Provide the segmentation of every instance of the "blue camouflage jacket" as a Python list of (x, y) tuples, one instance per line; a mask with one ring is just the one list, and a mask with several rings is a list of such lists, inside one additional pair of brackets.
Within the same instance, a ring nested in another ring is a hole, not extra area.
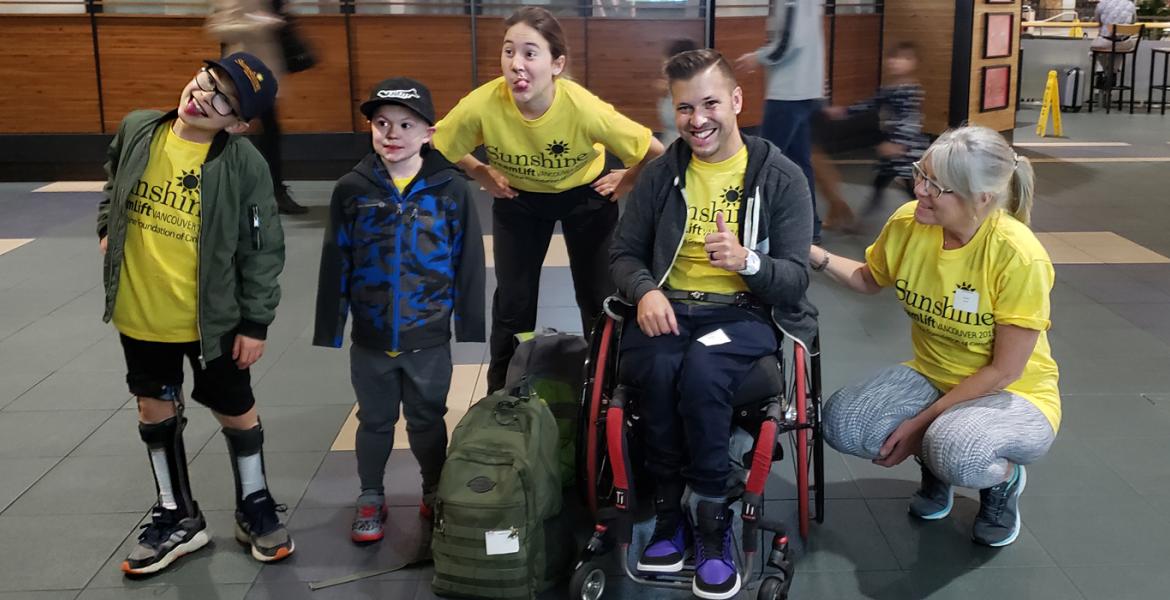
[(423, 168), (400, 194), (376, 154), (369, 154), (334, 185), (320, 263), (313, 345), (342, 347), (347, 313), (353, 312), (352, 340), (363, 347), (392, 351), (405, 351), (442, 345), (450, 340), (452, 318), (457, 341), (483, 342), (485, 338), (485, 270), (482, 234), (466, 182), (440, 154), (425, 147)]

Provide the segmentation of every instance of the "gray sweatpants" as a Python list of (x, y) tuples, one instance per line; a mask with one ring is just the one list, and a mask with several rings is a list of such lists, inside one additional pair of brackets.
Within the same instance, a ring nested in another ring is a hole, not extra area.
[(453, 370), (449, 344), (404, 353), (392, 358), (383, 351), (365, 348), (354, 343), (350, 350), (351, 379), (358, 403), (356, 442), (356, 454), (362, 491), (384, 493), (383, 482), (386, 464), (393, 448), (395, 427), (401, 411), (405, 416), (409, 445), (420, 466), (424, 496), (435, 491), (446, 455), (447, 433), (444, 417), (447, 411), (446, 402)]
[[(999, 484), (1007, 478), (1012, 464), (1028, 464), (1045, 455), (1055, 438), (1055, 434), (1047, 418), (1032, 402), (1009, 392), (1002, 391), (955, 405), (937, 417), (925, 433), (922, 448), (922, 460), (937, 477), (956, 486), (984, 489)], [(822, 413), (825, 440), (833, 448), (844, 453), (872, 460), (877, 458), (881, 447), (899, 425), (918, 414), (941, 397), (942, 393), (920, 374), (906, 366), (898, 365), (884, 370), (868, 380), (840, 389), (825, 403)]]

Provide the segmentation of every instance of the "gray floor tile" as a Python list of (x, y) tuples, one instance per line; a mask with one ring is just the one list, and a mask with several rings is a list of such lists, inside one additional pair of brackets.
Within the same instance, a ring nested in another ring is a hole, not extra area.
[[(781, 517), (785, 522), (793, 548), (796, 553), (794, 559), (799, 572), (850, 571), (886, 571), (899, 569), (899, 564), (864, 500), (826, 500), (826, 521), (822, 524), (813, 524), (810, 528), (809, 539), (802, 541), (798, 533), (797, 506), (795, 501), (767, 502), (766, 513), (771, 518)], [(770, 535), (766, 543), (770, 546)]]
[(113, 415), (115, 410), (79, 410), (66, 412), (53, 411), (19, 412), (0, 411), (0, 458), (63, 457), (73, 450)]
[(1129, 438), (1101, 440), (1096, 445), (1098, 455), (1134, 489), (1140, 494), (1161, 495), (1170, 494), (1170, 465), (1165, 458), (1170, 455), (1170, 438)]
[(489, 356), (487, 343), (452, 343), (452, 358), (453, 364), (481, 364), (487, 362)]
[[(248, 551), (234, 539), (234, 511), (209, 510), (200, 502), (213, 541), (193, 554), (181, 558), (165, 570), (153, 576), (139, 579), (130, 579), (123, 576), (120, 566), (125, 557), (136, 544), (139, 531), (135, 530), (113, 551), (103, 568), (99, 570), (90, 583), (89, 588), (119, 588), (128, 594), (140, 591), (152, 590), (161, 593), (161, 588), (231, 584), (251, 584), (261, 570), (262, 564), (251, 557)], [(139, 524), (149, 523), (150, 518), (148, 514)]]
[(921, 521), (908, 514), (906, 500), (867, 499), (874, 516), (902, 568), (911, 571), (988, 567), (1041, 567), (1054, 566), (1053, 560), (1028, 529), (1030, 516), (1037, 511), (1026, 497), (1023, 505), (1024, 527), (1015, 543), (1005, 548), (995, 549), (977, 545), (971, 541), (971, 529), (978, 506), (978, 502), (962, 497), (956, 497), (955, 506), (950, 516), (943, 520), (932, 522)]
[[(784, 441), (784, 459), (772, 465), (772, 476), (768, 479), (765, 489), (765, 498), (769, 500), (796, 499), (797, 495), (796, 474), (796, 461), (790, 437)], [(825, 468), (825, 498), (860, 498), (861, 494), (854, 481), (840, 454), (827, 448), (824, 454)], [(815, 484), (810, 473), (809, 478), (810, 486)]]
[(124, 375), (104, 372), (76, 372), (58, 371), (34, 386), (5, 408), (4, 411), (80, 410), (116, 409), (123, 405), (130, 396)]
[[(73, 452), (71, 456), (132, 456), (145, 458), (146, 449), (139, 434), (137, 412), (136, 408), (124, 408), (119, 410), (95, 431)], [(209, 410), (193, 407), (185, 411), (188, 421), (183, 434), (189, 462), (194, 459), (201, 448), (216, 436), (221, 428)]]
[(84, 591), (76, 600), (241, 600), (246, 597), (249, 585), (209, 585), (203, 584), (186, 586), (166, 586), (134, 589), (118, 588), (91, 588)]
[(0, 514), (14, 501), (55, 465), (61, 459), (55, 458), (0, 458)]
[[(296, 506), (321, 462), (324, 452), (278, 452), (265, 450), (265, 467), (269, 488), (278, 503)], [(234, 480), (228, 455), (208, 452), (203, 452), (191, 463), (190, 474), (195, 497), (204, 510), (234, 510), (236, 505)]]
[(56, 590), (54, 591), (37, 591), (15, 592), (0, 592), (0, 600), (74, 600), (81, 590)]
[(1070, 600), (1083, 598), (1066, 573), (1055, 567), (1036, 568), (1002, 568), (949, 571), (916, 572), (906, 579), (912, 598), (928, 598), (932, 600), (962, 600), (974, 598), (994, 598), (998, 600)]
[[(301, 508), (352, 507), (360, 491), (360, 484), (356, 469), (356, 458), (353, 452), (330, 452), (324, 459), (305, 493), (300, 505)], [(393, 451), (387, 464), (386, 475), (384, 479), (387, 504), (391, 506), (411, 507), (417, 506), (421, 498), (421, 479), (417, 462), (407, 449)]]
[[(330, 448), (342, 425), (352, 409), (353, 403), (341, 404), (294, 406), (267, 406), (260, 397), (257, 404), (265, 432), (265, 452), (297, 452), (326, 451)], [(205, 451), (215, 453), (227, 453), (227, 448), (225, 444), (209, 443)]]
[(346, 404), (352, 406), (353, 400), (348, 361), (348, 350), (336, 349), (327, 349), (297, 344), (287, 350), (263, 375), (255, 385), (255, 392), (261, 407), (305, 405)]
[(375, 580), (363, 580), (320, 590), (310, 590), (307, 583), (255, 584), (246, 596), (247, 600), (374, 600), (396, 599), (409, 600), (415, 597), (421, 582), (410, 580), (379, 581)]
[(68, 457), (63, 460), (6, 510), (5, 515), (88, 515), (108, 513), (127, 513), (140, 515), (151, 506), (157, 494), (148, 460), (128, 460), (122, 457)]
[[(414, 556), (421, 539), (423, 521), (419, 518), (415, 507), (391, 508), (386, 525), (386, 538), (383, 542), (359, 547), (349, 540), (349, 532), (354, 512), (349, 507), (318, 509), (298, 508), (288, 525), (297, 542), (297, 552), (288, 561), (262, 569), (257, 581), (257, 585), (268, 585), (318, 581), (402, 564)], [(416, 580), (420, 575), (418, 568), (399, 571), (383, 577), (389, 580)]]
[(794, 598), (818, 598), (838, 600), (860, 600), (864, 599), (887, 600), (905, 600), (912, 597), (908, 592), (908, 575), (898, 571), (841, 573), (837, 572), (802, 572), (798, 563), (789, 597)]
[[(1170, 556), (1170, 523), (1164, 522), (1144, 499), (1113, 495), (1104, 489), (1102, 495), (1094, 499), (1076, 496), (1026, 496), (1020, 501), (1025, 526), (1060, 566), (1069, 570), (1086, 566), (1111, 565), (1164, 565), (1166, 556)], [(1108, 506), (1107, 518), (1103, 518), (1103, 506)]]
[(1063, 415), (1059, 434), (1079, 440), (1095, 440), (1099, 438), (1120, 438), (1153, 437), (1170, 439), (1170, 412), (1161, 410), (1147, 398), (1139, 394), (1080, 395), (1073, 393), (1064, 393), (1061, 398)]
[(1084, 566), (1065, 570), (1086, 600), (1148, 600), (1165, 597), (1170, 585), (1170, 573), (1163, 564), (1152, 566)]
[(1136, 495), (1136, 491), (1103, 459), (1097, 449), (1098, 441), (1084, 441), (1073, 435), (1062, 432), (1056, 439), (1048, 454), (1027, 467), (1027, 496), (1099, 496), (1104, 489), (1115, 495)]
[[(18, 516), (0, 515), (0, 563), (3, 567), (3, 575), (0, 579), (0, 591), (81, 589), (105, 562), (111, 552), (139, 520), (141, 514), (110, 514), (95, 518), (91, 515), (61, 512), (46, 516)], [(62, 557), (68, 557), (68, 568), (62, 568)]]

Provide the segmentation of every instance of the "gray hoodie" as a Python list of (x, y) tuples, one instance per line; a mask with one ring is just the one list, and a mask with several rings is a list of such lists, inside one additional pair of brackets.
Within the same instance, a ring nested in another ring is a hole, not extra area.
[(769, 43), (757, 51), (757, 56), (766, 73), (766, 100), (794, 101), (823, 98), (826, 72), (823, 36), (824, 0), (774, 0), (769, 25)]
[[(812, 209), (807, 182), (801, 170), (768, 141), (744, 134), (743, 139), (748, 149), (748, 163), (744, 178), (745, 200), (739, 205), (740, 243), (759, 254), (761, 264), (757, 274), (742, 276), (751, 292), (771, 307), (774, 321), (783, 332), (808, 347), (816, 330), (816, 309), (807, 301), (806, 292), (809, 283), (808, 258), (812, 235)], [(662, 286), (676, 259), (687, 223), (687, 204), (685, 196), (686, 171), (692, 156), (688, 145), (680, 139), (670, 146), (664, 154), (646, 167), (628, 198), (610, 250), (611, 272), (622, 298), (635, 304), (647, 293)]]

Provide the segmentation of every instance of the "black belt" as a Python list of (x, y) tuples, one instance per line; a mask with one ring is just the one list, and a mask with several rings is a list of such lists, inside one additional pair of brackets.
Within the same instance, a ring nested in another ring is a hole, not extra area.
[(721, 294), (709, 292), (678, 290), (662, 290), (668, 300), (687, 301), (710, 303), (728, 305), (741, 308), (758, 309), (765, 306), (758, 297), (748, 292), (738, 292), (734, 294)]

